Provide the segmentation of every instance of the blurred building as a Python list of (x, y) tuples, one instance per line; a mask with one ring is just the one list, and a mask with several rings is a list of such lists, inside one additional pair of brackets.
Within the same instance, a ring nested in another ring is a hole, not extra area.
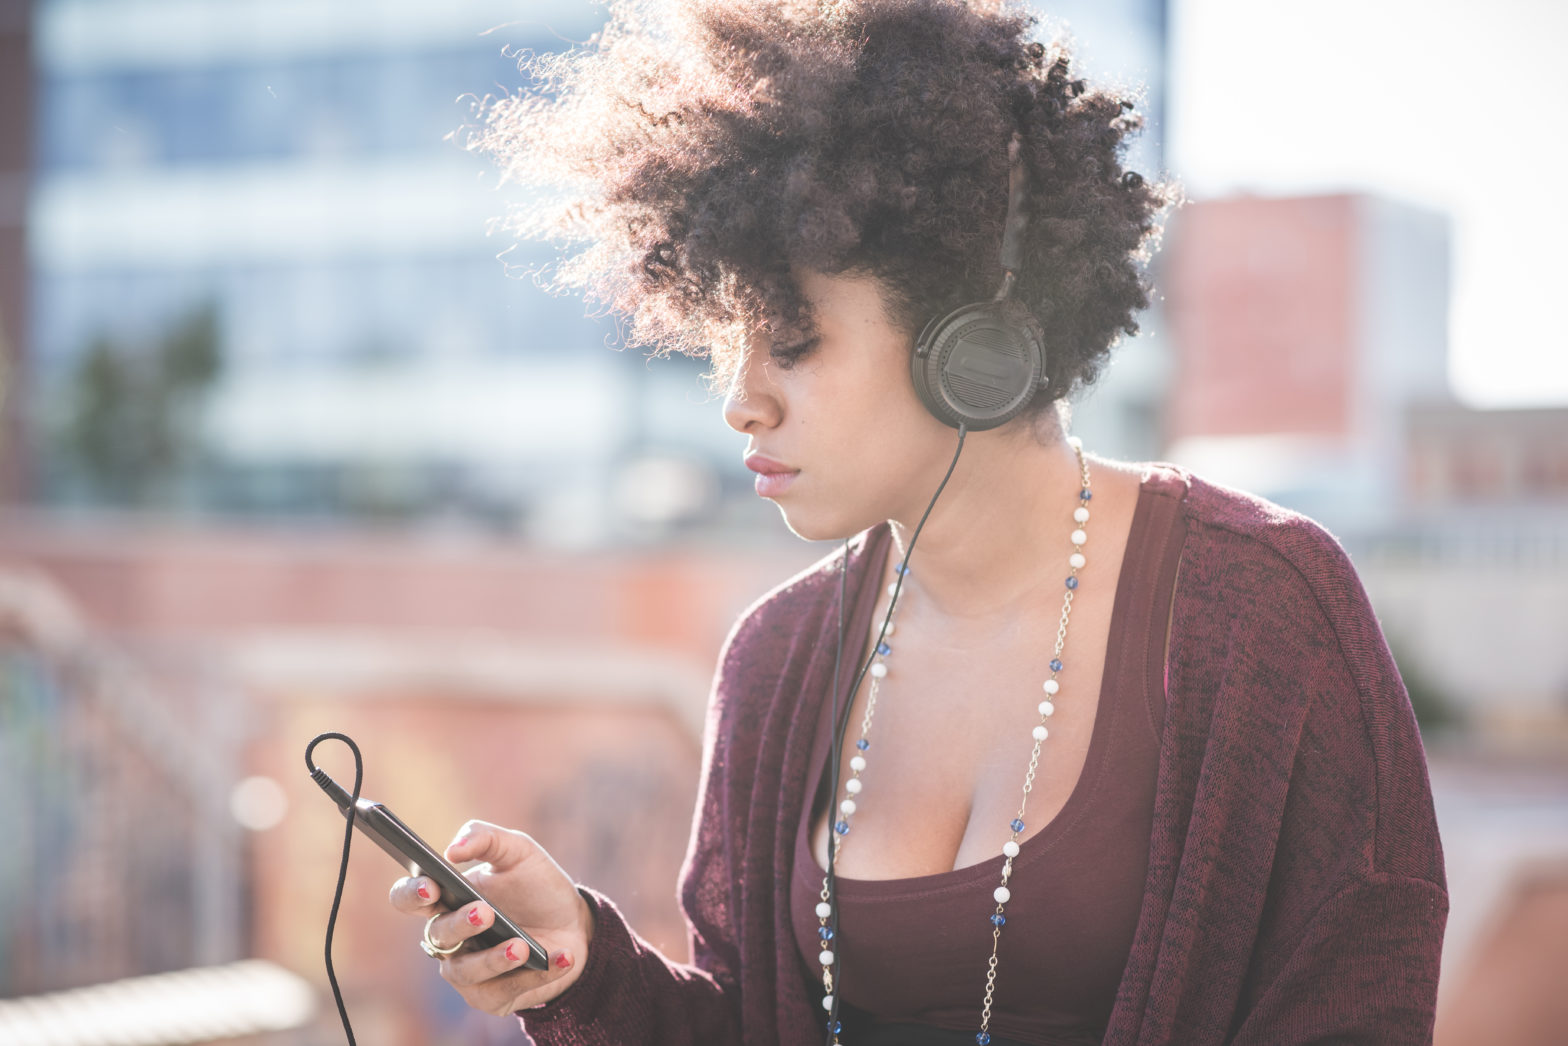
[(1407, 453), (1404, 411), (1413, 403), (1447, 400), (1448, 224), (1443, 216), (1375, 197), (1345, 194), (1287, 199), (1237, 197), (1191, 203), (1172, 222), (1166, 260), (1167, 309), (1177, 353), (1165, 409), (1165, 434), (1172, 457), (1212, 477), (1299, 508), (1340, 530), (1390, 522), (1403, 504)]
[(613, 325), (587, 319), (580, 299), (547, 297), (523, 273), (544, 260), (485, 232), (509, 203), (483, 160), (461, 148), (476, 99), (516, 88), (518, 53), (559, 49), (596, 32), (603, 10), (574, 1), (344, 2), (44, 0), (37, 8), (37, 159), (31, 214), (32, 303), (28, 423), (39, 443), (39, 499), (65, 506), (86, 498), (82, 474), (64, 452), (63, 415), (93, 392), (92, 351), (106, 346), (147, 362), (192, 319), (212, 314), (219, 368), (199, 425), (199, 444), (161, 503), (229, 514), (404, 517), (439, 511), (526, 529), (563, 530), (590, 541), (593, 518), (613, 516), (622, 488), (647, 484), (647, 461), (693, 463), (648, 511), (683, 512), (708, 495), (718, 443), (733, 472), (740, 462), (698, 389), (696, 361), (646, 363), (637, 353), (616, 351)]
[(1495, 516), (1500, 509), (1517, 510), (1568, 504), (1568, 410), (1557, 408), (1476, 410), (1455, 403), (1415, 403), (1404, 415), (1408, 453), (1404, 486), (1407, 506), (1428, 514), (1461, 511), (1468, 506)]
[(31, 66), (32, 0), (0, 0), (0, 503), (13, 503), (23, 496), (26, 486), (18, 389), (25, 364), (23, 348), (27, 342), (27, 267), (26, 263), (27, 193), (32, 167), (33, 76)]
[[(1451, 402), (1410, 405), (1403, 415), (1405, 451), (1401, 512), (1393, 524), (1348, 534), (1388, 630), (1480, 729), (1504, 735), (1512, 742), (1568, 749), (1568, 651), (1559, 639), (1568, 632), (1568, 408), (1474, 410)], [(1477, 651), (1482, 657), (1455, 657), (1455, 651)]]

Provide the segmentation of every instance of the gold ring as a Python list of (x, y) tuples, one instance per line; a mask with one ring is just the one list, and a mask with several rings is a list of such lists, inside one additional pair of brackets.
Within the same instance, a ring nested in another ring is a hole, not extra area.
[(430, 918), (425, 924), (421, 946), (426, 954), (434, 958), (445, 958), (457, 952), (462, 946), (464, 942), (460, 941), (451, 947), (444, 949), (435, 944), (430, 935), (431, 924), (443, 913), (439, 913)]

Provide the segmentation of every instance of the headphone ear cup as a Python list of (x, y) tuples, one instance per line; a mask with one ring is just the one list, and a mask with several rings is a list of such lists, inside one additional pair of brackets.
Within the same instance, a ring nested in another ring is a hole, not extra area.
[(911, 359), (911, 376), (918, 396), (930, 412), (945, 424), (955, 428), (961, 424), (971, 431), (981, 431), (1002, 425), (1023, 411), (1038, 390), (1047, 384), (1043, 340), (1038, 326), (1023, 306), (1012, 300), (968, 304), (929, 322), (917, 340)]

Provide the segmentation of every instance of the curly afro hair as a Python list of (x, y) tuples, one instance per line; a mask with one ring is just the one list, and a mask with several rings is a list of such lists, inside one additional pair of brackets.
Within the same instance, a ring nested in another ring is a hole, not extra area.
[(1002, 278), (999, 253), (1007, 201), (1008, 141), (1018, 131), (1031, 188), (1023, 267), (1014, 292), (1045, 330), (1050, 384), (1042, 406), (1094, 380), (1111, 346), (1148, 303), (1147, 263), (1177, 189), (1123, 168), (1124, 141), (1143, 125), (1132, 98), (1076, 79), (1064, 44), (1032, 41), (1036, 18), (1004, 0), (627, 0), (611, 3), (608, 22), (584, 48), (520, 59), (531, 88), (486, 103), (467, 145), (496, 158), (504, 178), (534, 190), (506, 224), (514, 234), (571, 248), (545, 285), (578, 291), (628, 320), (631, 344), (712, 357), (711, 379), (727, 383), (750, 333), (769, 333), (772, 357), (787, 368), (808, 350), (813, 334), (811, 309), (791, 275), (801, 269), (877, 277), (889, 318), (914, 336), (929, 318), (966, 302), (992, 298)]

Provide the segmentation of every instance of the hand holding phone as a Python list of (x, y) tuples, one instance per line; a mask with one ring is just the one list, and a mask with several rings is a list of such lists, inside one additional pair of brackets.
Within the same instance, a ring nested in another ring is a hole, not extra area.
[[(328, 732), (313, 739), (304, 756), (312, 778), (356, 825), (410, 874), (394, 883), (389, 898), (394, 907), (423, 920), (426, 942), (442, 950), (440, 972), (471, 1007), (498, 1016), (547, 1002), (568, 989), (582, 972), (593, 933), (593, 912), (569, 875), (529, 835), (480, 821), (469, 821), (442, 855), (424, 841), (384, 805), (360, 796), (358, 801), (311, 761), (312, 750), (327, 737), (342, 740), (354, 752), (356, 763), (355, 791), (359, 788), (360, 751), (346, 735)], [(328, 971), (349, 1038), (354, 1041), (331, 968), (331, 919), (328, 928)], [(463, 874), (453, 864), (476, 864)]]
[[(467, 873), (477, 891), (494, 902), (479, 901), (439, 915), (445, 902), (439, 897), (421, 898), (418, 893), (419, 886), (435, 887), (434, 881), (424, 876), (405, 878), (394, 885), (390, 898), (394, 907), (429, 922), (428, 930), (433, 942), (446, 947), (482, 933), (490, 912), (505, 910), (516, 923), (527, 926), (548, 953), (549, 970), (531, 970), (506, 957), (502, 947), (475, 951), (465, 949), (441, 962), (441, 974), (474, 1008), (500, 1016), (550, 1000), (565, 991), (581, 973), (593, 934), (592, 912), (573, 882), (548, 853), (526, 834), (480, 821), (469, 821), (444, 853), (452, 862), (484, 862)], [(478, 922), (468, 919), (477, 908)]]
[[(494, 922), (470, 939), (479, 948), (493, 947), (515, 939), (524, 940), (529, 952), (523, 967), (542, 971), (549, 968), (548, 956), (542, 946), (513, 922), (493, 903), (479, 893), (468, 879), (410, 828), (386, 805), (362, 796), (355, 805), (354, 824), (412, 876), (424, 876), (434, 881), (440, 892), (440, 902), (451, 911), (481, 900), (494, 912)], [(324, 772), (318, 770), (311, 775), (346, 816), (353, 797)]]

